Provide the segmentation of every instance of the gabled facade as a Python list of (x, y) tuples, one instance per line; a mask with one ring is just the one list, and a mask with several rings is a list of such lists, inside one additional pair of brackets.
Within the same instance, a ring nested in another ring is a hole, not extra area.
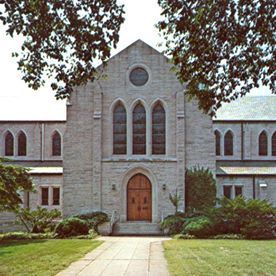
[(115, 210), (120, 216), (120, 221), (133, 220), (159, 222), (161, 218), (173, 212), (173, 207), (169, 199), (169, 194), (177, 191), (181, 198), (180, 210), (184, 210), (184, 195), (185, 168), (197, 165), (208, 167), (215, 172), (214, 143), (211, 118), (199, 111), (195, 102), (188, 102), (184, 96), (185, 87), (182, 86), (171, 71), (171, 64), (164, 56), (143, 42), (139, 40), (109, 60), (107, 68), (99, 68), (99, 74), (107, 76), (78, 89), (72, 94), (67, 111), (67, 128), (64, 139), (64, 167), (63, 210), (65, 215), (73, 214), (90, 210), (102, 210), (110, 214)]

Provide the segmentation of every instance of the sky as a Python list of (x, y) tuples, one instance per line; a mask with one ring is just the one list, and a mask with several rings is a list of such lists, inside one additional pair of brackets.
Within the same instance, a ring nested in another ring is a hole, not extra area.
[[(66, 119), (65, 106), (65, 101), (56, 100), (52, 91), (47, 86), (37, 91), (34, 91), (28, 88), (25, 82), (21, 80), (22, 75), (17, 69), (16, 59), (11, 57), (11, 53), (19, 48), (21, 42), (17, 39), (6, 36), (4, 27), (0, 25), (0, 81), (1, 85), (0, 90), (0, 120), (61, 120)], [(156, 49), (162, 50), (157, 46), (162, 40), (158, 33), (158, 31), (154, 26), (160, 19), (161, 10), (157, 3), (157, 0), (141, 0), (137, 1), (131, 0), (120, 0), (117, 2), (125, 4), (125, 21), (120, 30), (120, 39), (117, 48), (112, 51), (112, 55), (122, 50), (137, 39), (141, 39)], [(264, 89), (252, 91), (251, 95), (270, 94)]]

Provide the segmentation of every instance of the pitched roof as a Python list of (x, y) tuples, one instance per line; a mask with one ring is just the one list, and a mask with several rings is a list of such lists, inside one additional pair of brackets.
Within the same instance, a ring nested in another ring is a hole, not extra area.
[(243, 167), (218, 167), (216, 173), (218, 175), (275, 175), (276, 173), (276, 167), (247, 167), (241, 166)]
[(167, 60), (167, 57), (160, 51), (154, 47), (150, 45), (144, 41), (140, 39), (138, 39), (134, 41), (130, 44), (122, 49), (118, 51), (113, 55), (111, 56), (109, 60), (119, 54), (133, 47), (140, 47), (142, 46), (150, 48), (152, 50), (158, 54), (163, 55)]
[(29, 167), (28, 169), (30, 170), (30, 174), (32, 175), (39, 174), (62, 174), (63, 172), (63, 168), (61, 167)]
[(215, 121), (272, 121), (276, 121), (276, 96), (248, 96), (241, 98), (228, 104), (223, 104), (223, 106), (217, 111), (216, 118), (212, 119)]

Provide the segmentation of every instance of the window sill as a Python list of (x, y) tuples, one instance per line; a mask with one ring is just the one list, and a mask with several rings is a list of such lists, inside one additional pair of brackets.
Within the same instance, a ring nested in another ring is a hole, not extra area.
[(152, 157), (142, 155), (132, 156), (127, 156), (123, 155), (125, 156), (113, 156), (108, 158), (104, 158), (103, 157), (102, 162), (177, 162), (177, 158), (176, 157), (160, 156), (150, 156)]

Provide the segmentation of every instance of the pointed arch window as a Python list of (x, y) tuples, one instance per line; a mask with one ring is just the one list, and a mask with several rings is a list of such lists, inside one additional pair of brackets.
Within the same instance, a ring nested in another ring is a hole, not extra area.
[(165, 127), (166, 121), (166, 116), (165, 111), (163, 107), (159, 101), (154, 107), (152, 111), (152, 154), (165, 154), (166, 136), (166, 125)]
[(227, 156), (232, 156), (233, 154), (233, 134), (230, 130), (228, 131), (227, 132), (224, 137), (224, 155)]
[(18, 156), (26, 156), (27, 152), (27, 139), (25, 133), (21, 131), (18, 136)]
[(276, 130), (272, 136), (272, 142), (271, 140), (272, 144), (272, 156), (276, 156)]
[(14, 154), (14, 138), (12, 133), (8, 131), (5, 136), (5, 156), (13, 156)]
[(216, 151), (216, 156), (220, 156), (221, 154), (221, 148), (220, 150), (221, 144), (221, 135), (219, 131), (217, 130), (215, 131), (215, 135), (216, 149), (215, 147)]
[(135, 107), (133, 111), (133, 154), (146, 154), (146, 113), (145, 109), (141, 103), (138, 103)]
[(261, 131), (263, 132), (259, 135), (259, 155), (262, 156), (267, 156), (268, 154), (268, 142), (267, 135), (265, 131)]
[(113, 154), (126, 154), (127, 146), (127, 119), (126, 112), (125, 108), (121, 102), (119, 102), (115, 107), (113, 113)]
[(52, 136), (52, 155), (55, 156), (61, 156), (61, 137), (60, 135), (56, 130)]

